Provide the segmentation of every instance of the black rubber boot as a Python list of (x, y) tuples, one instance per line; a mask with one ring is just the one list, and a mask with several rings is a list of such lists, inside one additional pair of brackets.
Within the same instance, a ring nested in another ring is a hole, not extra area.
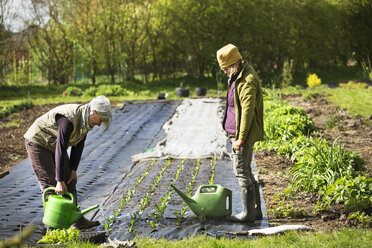
[(254, 223), (254, 222), (256, 218), (255, 203), (255, 194), (254, 185), (251, 185), (247, 187), (241, 187), (240, 192), (241, 190), (241, 198), (243, 210), (242, 212), (236, 215), (231, 217), (231, 220), (235, 222), (239, 222)]
[(81, 217), (79, 220), (72, 225), (73, 228), (81, 230), (88, 229), (92, 228), (93, 227), (101, 225), (99, 221), (90, 221), (85, 218), (86, 217)]
[(262, 212), (261, 209), (260, 192), (259, 191), (259, 185), (257, 182), (254, 184), (254, 188), (255, 208), (255, 219), (258, 220), (262, 220), (263, 218)]

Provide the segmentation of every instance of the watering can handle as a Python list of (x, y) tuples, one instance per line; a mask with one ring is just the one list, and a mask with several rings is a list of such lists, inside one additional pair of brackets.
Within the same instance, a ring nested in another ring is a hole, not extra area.
[[(43, 193), (43, 203), (45, 207), (45, 203), (47, 202), (46, 196), (48, 195), (45, 193), (52, 191), (54, 191), (55, 193), (56, 188), (54, 187), (50, 187), (46, 189)], [(74, 196), (74, 195), (67, 191), (63, 192), (71, 198), (71, 202), (75, 205), (76, 205), (76, 200)]]
[(217, 185), (201, 185), (198, 190), (199, 193), (206, 193), (201, 191), (203, 190), (201, 189), (207, 188), (211, 188), (215, 189), (215, 191), (216, 193), (218, 189)]

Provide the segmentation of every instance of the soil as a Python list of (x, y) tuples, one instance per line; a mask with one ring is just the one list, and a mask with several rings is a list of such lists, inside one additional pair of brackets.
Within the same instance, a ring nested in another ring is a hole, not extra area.
[[(263, 150), (255, 153), (257, 166), (260, 171), (260, 178), (263, 182), (263, 190), (265, 202), (267, 209), (275, 209), (280, 202), (286, 204), (290, 204), (294, 209), (299, 211), (303, 210), (300, 215), (292, 218), (275, 218), (272, 212), (268, 212), (270, 225), (283, 224), (299, 224), (311, 227), (318, 231), (330, 231), (339, 229), (346, 226), (357, 226), (358, 224), (349, 220), (344, 212), (342, 205), (334, 205), (332, 211), (328, 211), (317, 214), (312, 213), (315, 202), (319, 200), (316, 195), (310, 194), (300, 194), (289, 199), (277, 199), (277, 195), (284, 192), (289, 183), (289, 179), (285, 172), (293, 163), (288, 159), (277, 156), (275, 152), (270, 152)], [(318, 95), (310, 99), (303, 99), (301, 95), (290, 95), (284, 97), (286, 101), (295, 106), (304, 109), (312, 118), (318, 130), (322, 132), (327, 140), (332, 141), (338, 138), (345, 145), (345, 149), (351, 150), (359, 153), (366, 162), (367, 171), (372, 175), (372, 129), (371, 125), (372, 117), (365, 118), (348, 114), (347, 111), (340, 109), (328, 102), (324, 96)], [(13, 114), (5, 118), (0, 119), (0, 176), (5, 175), (7, 170), (28, 156), (25, 149), (23, 135), (34, 121), (42, 114), (57, 106), (57, 104), (49, 104), (35, 107)], [(333, 128), (329, 128), (330, 119), (337, 124)]]
[[(330, 231), (337, 230), (346, 226), (360, 226), (356, 221), (348, 219), (342, 205), (333, 205), (332, 210), (323, 212), (316, 214), (312, 213), (315, 202), (322, 200), (315, 194), (303, 193), (291, 198), (282, 199), (277, 196), (284, 192), (290, 182), (285, 170), (293, 165), (292, 161), (286, 158), (279, 157), (275, 152), (270, 152), (262, 150), (255, 153), (257, 166), (260, 171), (260, 178), (264, 184), (263, 189), (264, 197), (267, 209), (274, 209), (280, 207), (280, 203), (292, 206), (299, 216), (292, 218), (276, 218), (272, 212), (268, 211), (269, 220), (271, 225), (295, 224), (308, 226), (313, 228), (318, 231)], [(336, 139), (344, 145), (344, 149), (354, 151), (360, 155), (366, 163), (367, 172), (372, 176), (372, 129), (371, 124), (372, 116), (366, 117), (357, 116), (348, 114), (347, 110), (341, 109), (333, 105), (323, 95), (316, 95), (310, 99), (303, 99), (300, 94), (283, 96), (283, 99), (293, 106), (301, 108), (308, 113), (313, 120), (317, 130), (322, 133), (322, 137), (326, 139), (330, 142), (334, 142)]]
[(27, 158), (27, 153), (25, 148), (25, 144), (23, 136), (24, 134), (35, 120), (41, 115), (60, 104), (47, 104), (45, 105), (37, 105), (30, 109), (23, 110), (20, 112), (12, 114), (4, 118), (0, 119), (0, 175), (5, 172), (10, 168), (17, 164), (24, 159)]

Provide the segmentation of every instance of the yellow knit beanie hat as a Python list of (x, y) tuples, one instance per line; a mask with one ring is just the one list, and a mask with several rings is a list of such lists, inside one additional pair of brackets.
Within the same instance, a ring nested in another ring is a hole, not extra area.
[(232, 44), (228, 44), (217, 51), (217, 58), (219, 65), (221, 69), (225, 68), (234, 64), (240, 60), (242, 59), (242, 57), (238, 50), (238, 48)]

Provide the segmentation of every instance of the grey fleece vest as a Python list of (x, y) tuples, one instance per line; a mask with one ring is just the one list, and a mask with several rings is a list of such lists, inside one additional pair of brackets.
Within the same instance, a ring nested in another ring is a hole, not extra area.
[(65, 104), (67, 105), (62, 105), (55, 108), (46, 113), (37, 119), (36, 120), (24, 135), (24, 138), (37, 145), (39, 145), (55, 153), (58, 130), (56, 119), (56, 115), (59, 114), (65, 116), (73, 125), (73, 130), (70, 137), (69, 142), (69, 146), (73, 146), (79, 143), (87, 134), (89, 130), (88, 119), (89, 109), (87, 105), (69, 104)]

